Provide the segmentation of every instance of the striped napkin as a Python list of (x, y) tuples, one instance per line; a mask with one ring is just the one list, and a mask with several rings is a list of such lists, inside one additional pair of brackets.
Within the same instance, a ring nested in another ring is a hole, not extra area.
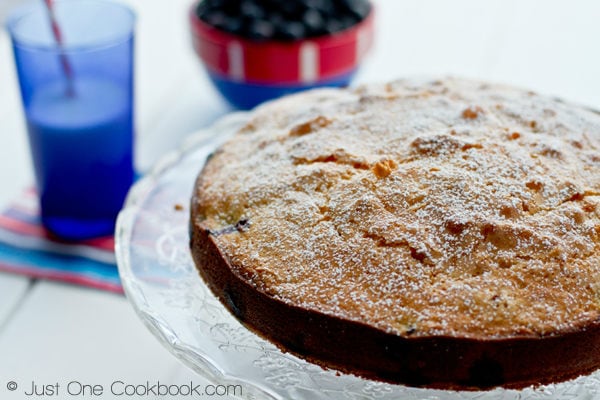
[(111, 236), (78, 242), (64, 242), (51, 237), (41, 224), (37, 196), (35, 190), (27, 190), (0, 215), (0, 271), (14, 273), (36, 278), (57, 280), (119, 293), (123, 292), (118, 273), (114, 252), (114, 238)]

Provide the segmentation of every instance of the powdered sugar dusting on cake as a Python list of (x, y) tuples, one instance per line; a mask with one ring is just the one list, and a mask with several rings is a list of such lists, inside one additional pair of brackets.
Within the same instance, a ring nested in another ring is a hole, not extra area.
[[(473, 337), (486, 336), (542, 335), (569, 329), (600, 316), (600, 211), (597, 207), (600, 196), (600, 116), (581, 108), (532, 93), (507, 87), (457, 79), (439, 81), (404, 80), (350, 90), (323, 90), (302, 94), (260, 107), (239, 134), (211, 157), (198, 182), (196, 197), (199, 223), (214, 232), (215, 240), (236, 271), (260, 289), (283, 301), (376, 326), (406, 336), (444, 335)], [(225, 229), (244, 221), (244, 229)]]

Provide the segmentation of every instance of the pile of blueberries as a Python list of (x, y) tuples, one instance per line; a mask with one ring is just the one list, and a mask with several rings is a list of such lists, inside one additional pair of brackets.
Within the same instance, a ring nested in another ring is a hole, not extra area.
[(331, 34), (342, 31), (360, 22), (369, 14), (371, 7), (369, 0), (202, 0), (198, 5), (196, 11), (199, 18), (208, 24), (226, 32), (253, 40), (270, 40), (291, 41)]

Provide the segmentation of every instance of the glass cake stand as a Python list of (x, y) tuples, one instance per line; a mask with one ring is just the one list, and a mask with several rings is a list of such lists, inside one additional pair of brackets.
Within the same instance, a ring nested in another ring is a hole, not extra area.
[(116, 253), (121, 277), (127, 297), (144, 323), (167, 349), (198, 373), (217, 383), (241, 385), (244, 399), (309, 400), (367, 399), (438, 400), (477, 399), (514, 400), (554, 399), (600, 399), (600, 372), (563, 383), (518, 391), (500, 389), (484, 392), (463, 392), (420, 389), (371, 381), (319, 367), (296, 357), (282, 352), (269, 342), (255, 335), (239, 323), (210, 292), (197, 273), (188, 246), (188, 223), (189, 203), (196, 176), (204, 164), (207, 156), (234, 133), (248, 118), (248, 113), (235, 113), (224, 118), (209, 129), (200, 132), (188, 140), (180, 150), (163, 158), (153, 170), (133, 187), (118, 220), (116, 234)]

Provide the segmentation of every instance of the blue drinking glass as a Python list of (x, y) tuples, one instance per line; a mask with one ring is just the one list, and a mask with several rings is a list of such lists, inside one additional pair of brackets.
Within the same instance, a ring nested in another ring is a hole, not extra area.
[[(79, 240), (113, 233), (116, 218), (134, 178), (133, 157), (134, 126), (133, 119), (133, 55), (135, 15), (129, 8), (118, 3), (102, 0), (60, 0), (54, 2), (53, 13), (49, 12), (42, 1), (16, 11), (8, 18), (7, 25), (12, 41), (40, 202), (42, 222), (51, 233), (66, 240)], [(50, 15), (59, 26), (61, 41), (57, 41)]]

